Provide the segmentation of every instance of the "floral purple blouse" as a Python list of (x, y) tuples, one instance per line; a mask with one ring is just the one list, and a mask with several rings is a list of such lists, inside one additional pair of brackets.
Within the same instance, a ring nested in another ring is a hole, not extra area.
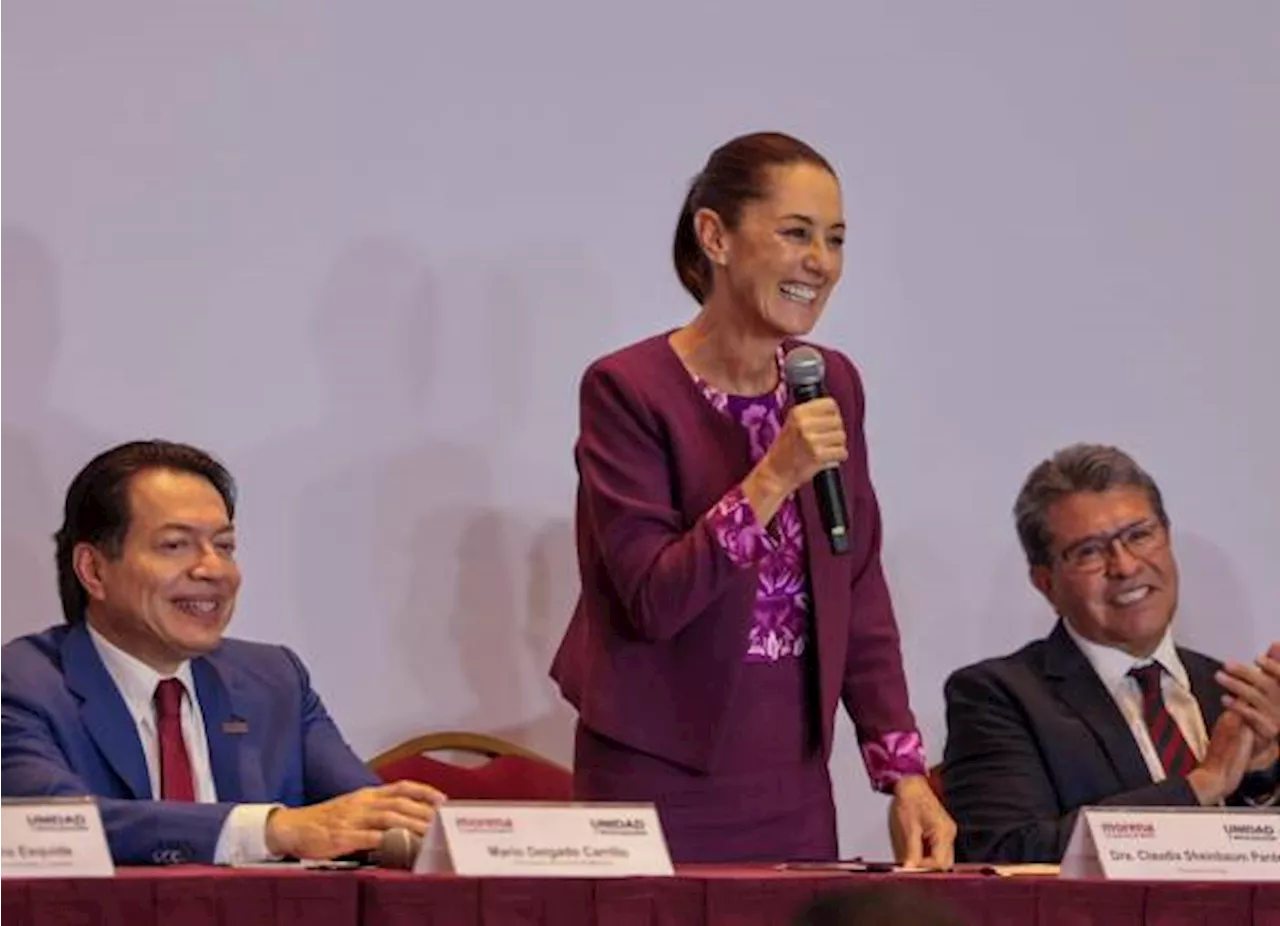
[[(810, 596), (806, 571), (804, 534), (795, 495), (787, 498), (768, 527), (760, 525), (739, 484), (729, 491), (706, 515), (707, 522), (732, 563), (742, 568), (758, 568), (756, 607), (743, 659), (751, 663), (773, 663), (803, 655), (810, 642)], [(780, 374), (778, 387), (771, 393), (753, 398), (722, 393), (695, 375), (694, 380), (714, 408), (742, 425), (748, 433), (752, 464), (758, 463), (780, 432), (789, 397), (785, 381)], [(861, 750), (870, 781), (877, 791), (890, 791), (901, 777), (925, 773), (926, 765), (922, 740), (917, 730), (891, 732), (877, 740), (861, 742)], [(781, 350), (777, 358), (781, 369)]]

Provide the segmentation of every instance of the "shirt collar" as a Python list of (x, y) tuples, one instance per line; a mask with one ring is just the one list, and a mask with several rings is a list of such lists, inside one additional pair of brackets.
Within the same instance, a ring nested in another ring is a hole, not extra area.
[(154, 692), (159, 682), (171, 676), (182, 681), (193, 704), (195, 696), (194, 679), (189, 661), (183, 661), (172, 676), (161, 675), (148, 665), (109, 641), (91, 625), (87, 625), (90, 637), (107, 670), (135, 718), (152, 717)]
[(1160, 664), (1182, 688), (1190, 690), (1189, 676), (1178, 654), (1173, 639), (1171, 627), (1167, 628), (1158, 645), (1149, 658), (1138, 659), (1121, 649), (1087, 640), (1078, 633), (1069, 621), (1064, 618), (1063, 624), (1068, 634), (1084, 655), (1110, 692), (1117, 692), (1126, 682), (1130, 669), (1147, 665), (1154, 662)]

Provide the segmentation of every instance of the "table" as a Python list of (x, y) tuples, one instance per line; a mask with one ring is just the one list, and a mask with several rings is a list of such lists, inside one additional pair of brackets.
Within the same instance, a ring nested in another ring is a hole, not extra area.
[(199, 926), (206, 923), (233, 926), (275, 926), (310, 923), (319, 926), (353, 926), (360, 921), (361, 882), (354, 872), (214, 868), (195, 865), (151, 868), (119, 868), (114, 878), (68, 879), (5, 879), (0, 886), (0, 918), (5, 926), (43, 926), (47, 924), (102, 924), (108, 926)]
[(115, 926), (302, 926), (533, 926), (728, 926), (783, 926), (796, 908), (822, 890), (890, 881), (907, 882), (948, 899), (976, 926), (1280, 926), (1280, 884), (1240, 884), (1071, 881), (1048, 878), (1001, 878), (976, 874), (900, 876), (781, 872), (761, 867), (681, 866), (671, 879), (474, 879), (414, 876), (407, 873), (369, 869), (343, 872), (251, 869), (234, 870), (181, 866), (172, 868), (122, 869), (114, 879), (49, 880), (6, 879), (1, 889), (4, 926), (35, 926), (100, 923)]

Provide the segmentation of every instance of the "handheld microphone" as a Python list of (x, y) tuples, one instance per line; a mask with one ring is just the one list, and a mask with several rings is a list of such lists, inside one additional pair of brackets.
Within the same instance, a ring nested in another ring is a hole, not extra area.
[[(847, 507), (842, 477), (837, 463), (816, 473), (813, 483), (823, 526), (833, 554), (847, 554), (850, 548)], [(824, 396), (825, 363), (820, 353), (812, 347), (801, 346), (791, 350), (784, 359), (784, 376), (795, 404), (801, 404)]]
[(401, 870), (412, 870), (423, 840), (404, 827), (396, 827), (383, 832), (379, 848), (370, 853), (370, 861), (378, 867)]

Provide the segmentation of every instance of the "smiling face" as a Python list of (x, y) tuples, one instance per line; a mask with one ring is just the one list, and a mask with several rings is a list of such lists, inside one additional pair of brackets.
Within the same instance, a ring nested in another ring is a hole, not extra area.
[(845, 227), (839, 182), (828, 170), (813, 164), (801, 162), (766, 169), (766, 196), (743, 203), (736, 228), (726, 228), (716, 214), (704, 209), (697, 218), (700, 240), (711, 262), (719, 267), (715, 293), (724, 285), (726, 294), (745, 315), (751, 327), (775, 337), (800, 337), (811, 332), (842, 272)]
[(1050, 543), (1050, 564), (1032, 567), (1032, 581), (1065, 620), (1085, 639), (1123, 650), (1139, 658), (1151, 655), (1173, 620), (1178, 598), (1178, 570), (1167, 528), (1161, 522), (1146, 491), (1133, 485), (1098, 491), (1077, 491), (1056, 501), (1045, 514)]
[(171, 674), (182, 661), (215, 650), (232, 615), (241, 578), (235, 559), (235, 534), (224, 501), (214, 485), (199, 475), (168, 469), (146, 469), (133, 476), (128, 485), (129, 525), (117, 556), (86, 542), (77, 545), (72, 556), (75, 570), (88, 596), (87, 615), (90, 625), (113, 643), (163, 674)]

